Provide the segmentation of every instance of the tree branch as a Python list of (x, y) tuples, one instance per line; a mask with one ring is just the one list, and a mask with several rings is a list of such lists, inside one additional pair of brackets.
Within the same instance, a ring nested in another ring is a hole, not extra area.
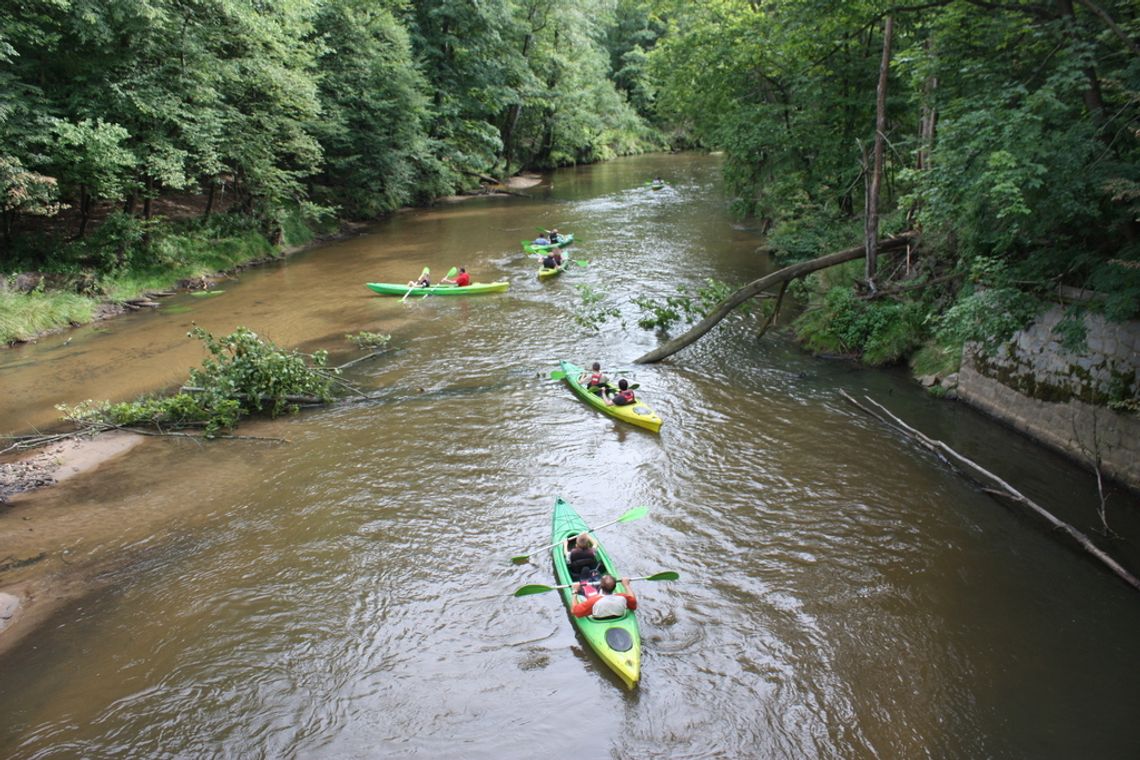
[(1083, 548), (1136, 590), (1140, 590), (1140, 581), (1094, 544), (1087, 536), (1070, 525), (1062, 521), (1015, 489), (1001, 478), (960, 454), (941, 441), (930, 438), (908, 425), (869, 397), (865, 397), (868, 402), (876, 407), (881, 413), (872, 410), (857, 401), (841, 389), (840, 395), (857, 407), (872, 416), (897, 428), (948, 462), (953, 459), (1000, 486), (1000, 490), (982, 489), (989, 493), (1002, 496), (1025, 506), (1048, 522), (1051, 526), (1068, 534)]

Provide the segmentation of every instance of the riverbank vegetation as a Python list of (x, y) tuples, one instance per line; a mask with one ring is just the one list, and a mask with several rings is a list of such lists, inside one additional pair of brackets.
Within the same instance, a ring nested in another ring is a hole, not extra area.
[[(523, 0), (388, 2), (369, 0), (277, 0), (262, 4), (120, 0), (93, 5), (32, 0), (0, 19), (0, 194), (3, 198), (0, 264), (10, 287), (39, 292), (24, 309), (6, 309), (0, 341), (24, 339), (50, 323), (84, 322), (91, 313), (71, 296), (121, 300), (296, 245), (323, 229), (493, 183), (519, 170), (595, 161), (670, 145), (721, 150), (734, 208), (767, 232), (767, 252), (787, 266), (862, 243), (864, 267), (806, 274), (790, 291), (809, 302), (794, 330), (814, 350), (855, 355), (875, 365), (916, 359), (951, 372), (965, 342), (994, 343), (1065, 293), (1072, 316), (1062, 326), (1070, 345), (1081, 345), (1081, 311), (1097, 309), (1113, 320), (1137, 316), (1140, 305), (1140, 12), (1124, 0), (1056, 0), (1035, 4), (955, 0), (908, 6), (880, 3), (758, 3), (747, 0)], [(686, 301), (640, 305), (658, 330)], [(878, 257), (879, 241), (905, 231), (910, 242)]]
[(651, 123), (652, 95), (642, 63), (661, 30), (641, 4), (603, 0), (435, 0), (413, 3), (378, 0), (273, 0), (263, 3), (157, 0), (110, 0), (96, 4), (31, 0), (0, 14), (0, 291), (41, 291), (29, 308), (4, 308), (0, 342), (26, 339), (50, 326), (87, 321), (95, 307), (76, 308), (74, 298), (121, 301), (297, 245), (344, 220), (362, 220), (506, 178), (521, 168), (548, 168), (665, 147), (663, 133)]
[(1134, 2), (985, 3), (969, 0), (902, 6), (873, 2), (830, 4), (798, 3), (764, 4), (735, 0), (695, 4), (676, 0), (655, 4), (669, 19), (668, 29), (648, 56), (661, 117), (684, 124), (699, 143), (725, 152), (725, 176), (738, 210), (769, 229), (768, 250), (784, 265), (906, 230), (921, 232), (920, 241), (877, 263), (869, 249), (864, 269), (812, 274), (805, 280), (813, 300), (795, 327), (803, 342), (819, 351), (853, 353), (874, 364), (900, 361), (918, 352), (925, 365), (950, 368), (967, 340), (992, 341), (1010, 333), (1064, 293), (1095, 291), (1095, 299), (1072, 302), (1069, 338), (1074, 345), (1083, 341), (1077, 314), (1095, 308), (1114, 320), (1140, 315), (1140, 15)]
[(221, 339), (196, 325), (188, 336), (202, 341), (209, 355), (198, 369), (191, 369), (187, 384), (174, 394), (145, 397), (132, 402), (111, 403), (89, 400), (76, 405), (58, 407), (65, 419), (83, 430), (132, 429), (145, 428), (160, 432), (198, 428), (206, 438), (232, 431), (244, 416), (261, 413), (275, 416), (296, 411), (301, 404), (317, 405), (332, 401), (337, 380), (336, 371), (326, 368), (327, 354), (321, 351), (310, 355), (282, 349), (243, 326)]

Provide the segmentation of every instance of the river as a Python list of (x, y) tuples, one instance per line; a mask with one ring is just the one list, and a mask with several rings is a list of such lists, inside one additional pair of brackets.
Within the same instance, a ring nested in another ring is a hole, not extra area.
[[(361, 234), (240, 275), (214, 297), (176, 296), (154, 313), (131, 315), (0, 354), (0, 429), (23, 432), (55, 423), (55, 404), (135, 395), (179, 383), (204, 352), (186, 333), (193, 322), (221, 335), (242, 324), (288, 347), (331, 350), (333, 365), (357, 355), (343, 336), (364, 330), (392, 335), (387, 353), (349, 369), (346, 378), (382, 398), (242, 426), (241, 432), (281, 441), (151, 440), (94, 472), (25, 498), (39, 514), (97, 514), (114, 522), (70, 547), (76, 562), (115, 556), (98, 589), (69, 604), (0, 659), (0, 755), (10, 758), (108, 757), (514, 758), (586, 756), (628, 758), (1132, 758), (1138, 750), (1140, 595), (1024, 513), (984, 494), (930, 455), (843, 401), (837, 390), (875, 398), (913, 425), (961, 450), (1087, 532), (1095, 527), (1095, 483), (1086, 471), (958, 404), (930, 399), (903, 374), (809, 357), (779, 334), (756, 339), (756, 317), (735, 316), (665, 364), (630, 364), (664, 337), (636, 327), (635, 295), (661, 297), (713, 277), (737, 285), (770, 271), (753, 232), (732, 226), (715, 156), (646, 156), (559, 171), (531, 198), (486, 198), (401, 213)], [(520, 584), (554, 582), (548, 554), (514, 566), (508, 557), (549, 542), (551, 508), (562, 495), (594, 526), (645, 504), (647, 517), (598, 532), (612, 556), (631, 577), (676, 569), (680, 583), (635, 583), (644, 647), (641, 685), (630, 692), (583, 647), (555, 593), (512, 598)], [(639, 393), (666, 421), (657, 435), (593, 412), (548, 375), (560, 358), (602, 364), (640, 383)], [(509, 293), (462, 299), (381, 298), (363, 288), (364, 281), (406, 282), (428, 264), (436, 275), (464, 264), (476, 281), (511, 280)], [(518, 246), (538, 225), (576, 233), (571, 255), (591, 263), (541, 283)], [(590, 332), (572, 319), (582, 300), (575, 285), (587, 285), (620, 315)], [(1135, 499), (1113, 491), (1109, 517), (1118, 531), (1140, 537)], [(1128, 567), (1140, 567), (1135, 540), (1107, 543)], [(671, 184), (657, 193), (643, 183), (658, 173)], [(24, 529), (0, 515), (0, 533)]]

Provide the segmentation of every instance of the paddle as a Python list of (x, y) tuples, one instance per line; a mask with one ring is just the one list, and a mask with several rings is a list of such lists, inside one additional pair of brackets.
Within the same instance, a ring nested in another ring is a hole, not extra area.
[[(413, 290), (414, 290), (416, 286), (414, 283), (408, 290), (402, 298), (400, 302), (404, 302)], [(424, 277), (430, 273), (429, 267), (424, 267), (421, 273), (420, 278)]]
[[(544, 593), (555, 590), (567, 588), (571, 587), (573, 584), (553, 586), (538, 584), (523, 585), (513, 593), (513, 596), (519, 597)], [(679, 579), (679, 574), (674, 571), (664, 571), (648, 576), (630, 578), (629, 581), (674, 581)]]
[[(648, 507), (644, 506), (638, 506), (629, 510), (617, 519), (599, 526), (587, 530), (586, 533), (592, 533), (603, 528), (617, 523), (633, 521), (646, 515), (648, 511)], [(563, 543), (559, 541), (530, 551), (526, 554), (516, 556), (511, 558), (511, 563), (520, 564), (526, 562), (532, 554), (548, 549)]]
[[(456, 275), (458, 271), (457, 267), (453, 266), (444, 277), (443, 279), (448, 279)], [(424, 294), (423, 298), (425, 298), (432, 294), (433, 290), (429, 290)]]

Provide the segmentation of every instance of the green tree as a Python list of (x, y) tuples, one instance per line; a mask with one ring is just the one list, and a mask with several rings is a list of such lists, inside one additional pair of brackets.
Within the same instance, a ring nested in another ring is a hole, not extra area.
[(427, 82), (415, 67), (407, 33), (390, 10), (371, 0), (343, 0), (324, 4), (315, 21), (314, 42), (321, 49), (317, 61), (322, 111), (311, 127), (323, 149), (324, 163), (317, 177), (317, 202), (340, 205), (349, 216), (369, 218), (430, 195), (449, 191), (440, 181), (444, 171), (430, 152)]

